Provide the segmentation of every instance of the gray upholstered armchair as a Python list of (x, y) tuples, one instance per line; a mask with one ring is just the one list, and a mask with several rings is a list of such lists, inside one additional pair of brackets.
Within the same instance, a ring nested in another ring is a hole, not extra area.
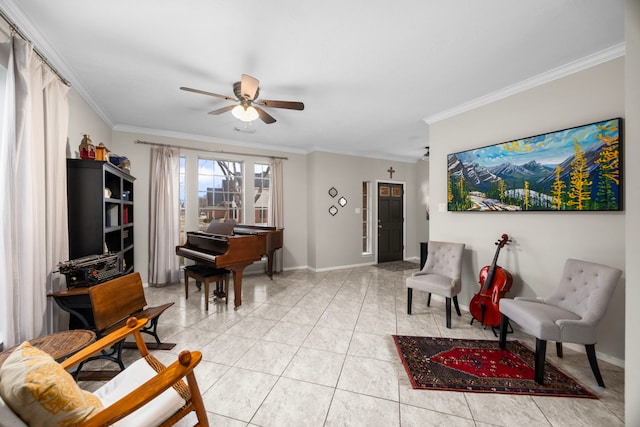
[(465, 245), (460, 243), (454, 243), (433, 241), (429, 241), (427, 259), (425, 264), (422, 270), (407, 278), (405, 283), (408, 290), (408, 298), (407, 313), (411, 315), (412, 297), (412, 293), (413, 289), (428, 292), (427, 306), (429, 306), (432, 293), (445, 297), (446, 305), (446, 327), (451, 329), (451, 300), (453, 300), (457, 314), (461, 315), (459, 306), (457, 296), (461, 290), (461, 275), (462, 261)]
[(525, 333), (536, 336), (535, 381), (542, 385), (544, 381), (544, 368), (547, 340), (555, 341), (558, 354), (562, 358), (562, 341), (585, 345), (587, 356), (594, 375), (599, 385), (605, 387), (598, 367), (595, 351), (598, 326), (607, 309), (608, 304), (621, 276), (621, 270), (603, 265), (572, 259), (567, 259), (559, 285), (551, 295), (545, 298), (530, 298), (500, 299), (501, 323), (499, 345), (504, 350), (506, 343), (506, 336), (509, 320), (517, 323)]

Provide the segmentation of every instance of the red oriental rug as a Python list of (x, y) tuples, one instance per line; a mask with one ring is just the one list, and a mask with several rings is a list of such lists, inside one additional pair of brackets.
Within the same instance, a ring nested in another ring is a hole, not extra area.
[(425, 389), (455, 391), (575, 397), (598, 399), (596, 395), (547, 361), (545, 365), (544, 385), (537, 384), (534, 380), (534, 365), (535, 355), (533, 351), (518, 341), (508, 341), (505, 351), (500, 349), (497, 340), (476, 340), (406, 336), (397, 336), (393, 336), (400, 357), (414, 389)]

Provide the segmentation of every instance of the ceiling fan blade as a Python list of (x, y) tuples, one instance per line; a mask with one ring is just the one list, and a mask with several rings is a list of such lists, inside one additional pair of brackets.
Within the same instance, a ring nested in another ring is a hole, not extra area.
[(275, 100), (258, 100), (257, 104), (272, 108), (280, 108), (296, 110), (304, 110), (304, 103), (300, 102), (283, 101)]
[(218, 115), (231, 110), (237, 105), (230, 105), (212, 111), (207, 114), (214, 115)]
[(180, 87), (181, 90), (187, 91), (200, 94), (211, 96), (222, 99), (234, 102), (237, 100), (235, 99), (227, 96), (214, 93), (191, 88), (187, 87)]
[(248, 100), (254, 100), (259, 86), (259, 80), (251, 76), (242, 73), (241, 82), (241, 93), (243, 97)]
[(276, 122), (276, 119), (270, 115), (260, 107), (254, 106), (258, 113), (259, 117), (263, 122), (267, 124), (271, 124)]

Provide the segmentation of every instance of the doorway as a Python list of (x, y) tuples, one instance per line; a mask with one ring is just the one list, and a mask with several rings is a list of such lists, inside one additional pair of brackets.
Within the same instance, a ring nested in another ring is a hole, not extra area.
[(404, 220), (404, 205), (403, 201), (404, 197), (404, 193), (403, 184), (391, 183), (378, 183), (378, 252), (377, 263), (385, 262), (403, 260), (404, 240), (403, 230)]

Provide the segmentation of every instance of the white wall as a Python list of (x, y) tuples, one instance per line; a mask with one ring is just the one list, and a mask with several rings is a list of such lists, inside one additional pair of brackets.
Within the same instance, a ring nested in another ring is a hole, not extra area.
[(308, 235), (307, 226), (309, 219), (307, 187), (307, 155), (290, 154), (284, 154), (290, 159), (283, 162), (284, 226), (284, 232), (285, 240), (283, 244), (284, 260), (284, 269), (306, 268), (308, 264), (308, 249), (307, 245)]
[[(463, 290), (459, 298), (462, 305), (467, 305), (478, 288), (478, 272), (483, 266), (491, 263), (495, 250), (494, 242), (504, 233), (508, 233), (514, 242), (501, 252), (499, 264), (514, 274), (514, 284), (510, 295), (545, 296), (557, 285), (565, 260), (570, 257), (607, 264), (624, 270), (625, 244), (625, 212), (589, 213), (565, 212), (441, 212), (431, 209), (430, 239), (463, 242), (467, 244), (463, 275)], [(431, 155), (430, 162), (431, 204), (436, 206), (447, 201), (447, 154), (530, 136), (624, 115), (624, 59), (620, 58), (591, 68), (431, 125), (430, 130)], [(624, 274), (601, 326), (597, 351), (619, 363), (624, 359), (624, 310), (625, 276)]]
[(101, 142), (110, 149), (111, 137), (111, 129), (72, 87), (68, 94), (70, 116), (69, 121), (68, 139), (70, 154), (70, 158), (79, 158), (79, 146), (85, 133), (89, 135), (94, 145), (98, 145)]
[[(419, 254), (417, 229), (417, 221), (426, 221), (424, 215), (417, 219), (415, 214), (417, 210), (416, 191), (416, 164), (358, 157), (322, 152), (316, 152), (309, 155), (309, 184), (308, 189), (309, 207), (314, 219), (309, 222), (309, 267), (319, 270), (336, 267), (372, 264), (377, 262), (376, 255), (362, 255), (362, 215), (355, 212), (356, 208), (362, 208), (362, 181), (368, 181), (372, 183), (371, 189), (374, 200), (372, 220), (374, 243), (377, 238), (375, 223), (377, 216), (376, 192), (377, 182), (395, 182), (404, 184), (405, 194), (405, 259), (416, 258)], [(338, 213), (333, 217), (327, 211), (332, 204), (338, 208)], [(327, 192), (332, 186), (338, 190), (338, 195), (333, 199)], [(345, 197), (348, 201), (346, 207), (340, 207), (337, 202), (340, 197)], [(395, 171), (392, 179), (387, 171), (391, 166)]]
[(626, 228), (626, 275), (628, 285), (626, 291), (626, 339), (625, 360), (630, 362), (625, 366), (625, 423), (629, 426), (640, 426), (640, 388), (640, 349), (637, 328), (640, 323), (640, 311), (637, 304), (640, 300), (640, 289), (638, 285), (640, 277), (640, 247), (638, 243), (640, 236), (640, 169), (637, 162), (640, 156), (640, 0), (627, 0), (626, 28), (625, 89), (626, 94), (625, 103), (625, 137), (627, 142), (625, 146), (625, 164)]
[(425, 242), (429, 240), (429, 226), (430, 220), (427, 219), (427, 211), (429, 216), (438, 207), (430, 204), (430, 188), (429, 173), (430, 161), (429, 157), (424, 159), (420, 159), (416, 164), (416, 181), (417, 183), (415, 195), (417, 199), (416, 208), (416, 234), (418, 242)]
[(317, 256), (317, 247), (315, 243), (317, 238), (317, 231), (316, 224), (318, 216), (322, 214), (319, 210), (317, 196), (314, 196), (314, 191), (318, 186), (317, 181), (318, 171), (317, 173), (318, 162), (316, 159), (317, 153), (312, 153), (307, 156), (307, 187), (306, 192), (308, 215), (307, 228), (306, 226), (307, 236), (307, 261), (306, 265), (311, 268), (315, 268)]

